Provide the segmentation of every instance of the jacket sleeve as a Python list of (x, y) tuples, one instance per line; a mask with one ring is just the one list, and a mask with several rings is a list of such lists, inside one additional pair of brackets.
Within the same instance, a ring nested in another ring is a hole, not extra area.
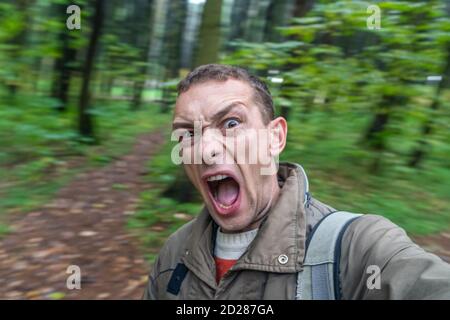
[[(383, 217), (374, 215), (365, 215), (352, 223), (345, 233), (342, 242), (340, 265), (340, 279), (343, 299), (450, 299), (450, 265), (435, 255), (427, 252), (411, 241), (404, 230)], [(379, 278), (375, 275), (379, 273)]]
[(142, 299), (145, 300), (157, 300), (158, 298), (158, 292), (156, 281), (157, 276), (159, 273), (160, 264), (160, 260), (159, 255), (158, 257), (153, 265), (149, 274), (147, 286), (146, 285)]

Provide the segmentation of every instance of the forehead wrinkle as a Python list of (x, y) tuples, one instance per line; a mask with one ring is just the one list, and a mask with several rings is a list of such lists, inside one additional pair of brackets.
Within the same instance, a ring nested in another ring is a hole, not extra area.
[[(205, 84), (198, 84), (178, 97), (182, 99), (177, 101), (173, 122), (179, 119), (184, 119), (190, 122), (198, 121), (207, 122), (206, 120), (211, 121), (219, 108), (225, 108), (224, 105), (238, 103), (248, 109), (250, 104), (254, 103), (253, 90), (248, 84), (244, 83), (245, 85), (237, 88), (234, 86), (230, 87), (228, 84), (235, 82), (242, 83), (241, 81), (235, 80), (228, 80), (224, 83), (213, 82)], [(219, 103), (216, 99), (220, 99)]]
[(218, 120), (235, 109), (240, 108), (238, 109), (245, 108), (246, 108), (246, 105), (242, 102), (238, 100), (237, 100), (223, 105), (225, 105), (226, 106), (222, 107), (211, 116), (211, 120)]
[(177, 115), (172, 122), (172, 129), (174, 130), (182, 128), (193, 128), (196, 121), (200, 121), (201, 124), (205, 123), (203, 115), (200, 115), (198, 119), (191, 119), (189, 116), (187, 117), (183, 115)]

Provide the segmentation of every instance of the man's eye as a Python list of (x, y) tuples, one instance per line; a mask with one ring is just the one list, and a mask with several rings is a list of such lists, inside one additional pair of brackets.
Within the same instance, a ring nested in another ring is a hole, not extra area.
[(233, 119), (229, 119), (224, 122), (224, 125), (225, 129), (229, 129), (237, 126), (240, 124), (239, 120), (232, 118)]

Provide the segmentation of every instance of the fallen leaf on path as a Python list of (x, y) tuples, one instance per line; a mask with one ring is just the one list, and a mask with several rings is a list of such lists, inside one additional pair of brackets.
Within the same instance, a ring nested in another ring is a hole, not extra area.
[(191, 216), (184, 213), (176, 213), (175, 212), (174, 217), (181, 220), (191, 220), (192, 218)]
[(88, 230), (84, 231), (81, 231), (79, 234), (79, 236), (85, 237), (89, 237), (97, 235), (97, 232)]

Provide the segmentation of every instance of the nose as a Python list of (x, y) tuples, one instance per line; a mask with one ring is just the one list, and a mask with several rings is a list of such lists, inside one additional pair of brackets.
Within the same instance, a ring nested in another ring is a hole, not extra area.
[(219, 130), (211, 129), (206, 129), (203, 133), (201, 142), (202, 146), (201, 151), (202, 149), (202, 159), (204, 163), (208, 165), (221, 164), (220, 162), (222, 158), (223, 152), (223, 148), (224, 148), (222, 140), (222, 136)]

